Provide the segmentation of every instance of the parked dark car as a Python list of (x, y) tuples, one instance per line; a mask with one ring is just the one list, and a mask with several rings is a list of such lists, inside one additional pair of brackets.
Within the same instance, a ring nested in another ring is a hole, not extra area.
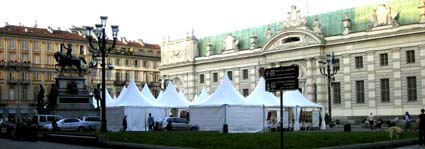
[(181, 131), (188, 130), (195, 131), (199, 130), (199, 126), (197, 124), (193, 124), (186, 120), (186, 119), (175, 117), (167, 117), (163, 118), (158, 121), (160, 129), (163, 130), (170, 130), (166, 128), (168, 127), (167, 126), (171, 121), (171, 130), (176, 131)]

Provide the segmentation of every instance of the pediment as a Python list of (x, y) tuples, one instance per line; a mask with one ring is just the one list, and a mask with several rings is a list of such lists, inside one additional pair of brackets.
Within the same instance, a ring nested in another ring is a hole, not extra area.
[(263, 51), (269, 51), (286, 49), (290, 49), (298, 47), (302, 47), (312, 45), (321, 45), (325, 43), (324, 39), (313, 32), (308, 30), (298, 29), (293, 29), (295, 30), (290, 30), (282, 32), (278, 34), (273, 37), (268, 41), (267, 42), (263, 48)]

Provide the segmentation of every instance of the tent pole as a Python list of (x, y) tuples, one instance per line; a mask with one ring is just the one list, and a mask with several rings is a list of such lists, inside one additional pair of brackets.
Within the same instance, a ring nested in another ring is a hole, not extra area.
[(280, 94), (280, 114), (281, 112), (280, 117), (280, 149), (283, 149), (283, 92), (281, 89)]

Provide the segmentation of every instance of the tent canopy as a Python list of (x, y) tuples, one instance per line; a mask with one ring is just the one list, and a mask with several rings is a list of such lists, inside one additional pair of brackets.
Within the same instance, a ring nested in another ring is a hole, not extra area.
[(150, 100), (146, 97), (141, 94), (138, 89), (134, 81), (135, 80), (131, 80), (127, 88), (127, 89), (121, 97), (121, 93), (120, 96), (111, 106), (131, 106), (150, 107), (158, 107), (159, 105), (154, 102), (155, 101)]
[(294, 90), (292, 91), (285, 91), (283, 95), (283, 104), (286, 106), (294, 107), (295, 106), (302, 107), (319, 108), (323, 108), (323, 106), (310, 101), (302, 95), (299, 91), (300, 90)]
[(246, 105), (248, 104), (244, 97), (234, 88), (230, 80), (226, 74), (225, 73), (224, 77), (219, 86), (212, 95), (209, 96), (199, 103), (198, 105), (209, 106), (219, 106), (227, 104), (228, 105)]
[(270, 107), (276, 107), (280, 106), (280, 103), (272, 93), (266, 91), (265, 88), (265, 79), (262, 77), (261, 77), (258, 82), (257, 86), (256, 87), (253, 91), (247, 98), (248, 103), (254, 105), (264, 105)]
[(161, 105), (163, 105), (167, 107), (176, 108), (188, 108), (189, 106), (189, 102), (181, 97), (177, 92), (172, 82), (169, 82), (165, 91), (161, 95), (158, 99), (157, 102)]
[(142, 95), (146, 97), (147, 97), (148, 100), (155, 101), (155, 98), (152, 94), (148, 86), (147, 87), (147, 83), (146, 82), (141, 92)]
[(207, 91), (206, 90), (205, 86), (204, 86), (199, 95), (199, 97), (196, 93), (195, 96), (192, 102), (191, 101), (191, 105), (195, 105), (203, 101), (205, 101), (203, 100), (209, 96), (209, 95)]
[(127, 89), (127, 88), (128, 87), (124, 86), (121, 91), (117, 98), (114, 100), (117, 100), (121, 98), (125, 93)]

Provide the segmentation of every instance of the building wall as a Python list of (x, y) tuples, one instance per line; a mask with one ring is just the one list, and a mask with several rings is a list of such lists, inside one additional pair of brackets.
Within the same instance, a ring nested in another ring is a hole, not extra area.
[[(210, 94), (217, 88), (225, 73), (233, 71), (232, 82), (235, 88), (243, 95), (243, 89), (253, 90), (259, 78), (259, 67), (268, 68), (286, 66), (294, 64), (300, 66), (300, 87), (307, 98), (321, 104), (328, 108), (328, 100), (327, 81), (320, 73), (318, 61), (324, 59), (326, 54), (334, 53), (340, 64), (340, 68), (333, 82), (341, 82), (341, 103), (336, 104), (332, 102), (332, 114), (336, 117), (348, 117), (365, 116), (372, 112), (376, 115), (387, 116), (402, 115), (407, 111), (413, 114), (419, 114), (420, 109), (425, 105), (425, 90), (422, 86), (425, 81), (425, 73), (424, 68), (425, 62), (424, 43), (425, 37), (423, 24), (412, 24), (403, 26), (384, 29), (380, 30), (354, 33), (347, 35), (342, 35), (327, 37), (321, 37), (311, 34), (309, 30), (289, 30), (278, 33), (283, 35), (287, 32), (295, 31), (299, 34), (304, 34), (305, 38), (318, 39), (323, 39), (323, 41), (318, 40), (307, 44), (296, 43), (275, 48), (268, 49), (267, 44), (261, 48), (239, 51), (233, 53), (221, 54), (193, 58), (193, 63), (165, 64), (160, 67), (161, 73), (171, 79), (178, 77), (183, 78), (184, 81), (195, 85), (191, 87), (184, 84), (177, 88), (191, 91), (186, 93), (190, 100), (205, 87)], [(416, 76), (416, 85), (417, 101), (408, 101), (407, 84), (407, 77)], [(390, 101), (385, 103), (381, 99), (381, 81), (384, 77), (389, 79)], [(364, 80), (364, 94), (365, 98), (363, 103), (358, 103), (356, 99), (356, 81)], [(406, 63), (406, 54), (407, 50), (413, 50), (415, 54), (415, 63)], [(388, 66), (380, 66), (380, 56), (383, 52), (388, 54)], [(363, 68), (355, 68), (355, 59), (358, 55), (363, 57)], [(286, 36), (275, 35), (269, 45), (275, 44), (273, 40), (279, 41)], [(242, 79), (242, 72), (246, 68), (249, 73), (248, 79)], [(218, 82), (213, 82), (213, 73), (218, 73)], [(200, 74), (204, 74), (204, 83), (199, 82)], [(274, 94), (279, 97), (278, 93)]]

